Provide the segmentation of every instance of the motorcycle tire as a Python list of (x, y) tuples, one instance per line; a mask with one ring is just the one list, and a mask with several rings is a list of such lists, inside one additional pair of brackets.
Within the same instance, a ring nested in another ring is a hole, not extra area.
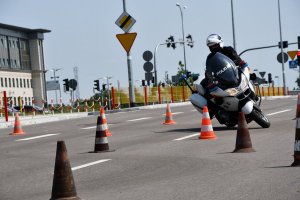
[(263, 128), (269, 128), (270, 126), (270, 122), (269, 120), (262, 111), (258, 108), (254, 106), (253, 109), (253, 110), (250, 115), (251, 115), (251, 118), (259, 125)]

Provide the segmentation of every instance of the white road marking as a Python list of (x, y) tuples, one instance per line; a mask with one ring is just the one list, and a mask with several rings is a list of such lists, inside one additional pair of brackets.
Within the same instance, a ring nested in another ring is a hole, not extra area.
[(126, 121), (130, 122), (137, 121), (153, 118), (151, 117), (143, 117), (145, 118), (140, 118), (129, 120)]
[(194, 134), (187, 136), (175, 139), (172, 141), (178, 141), (186, 139), (197, 136), (201, 135), (199, 134), (201, 133), (197, 133), (195, 134)]
[(288, 110), (284, 110), (272, 113), (268, 114), (265, 115), (269, 116), (281, 113), (291, 111), (293, 109), (286, 109)]
[[(181, 114), (185, 112), (173, 112), (175, 113), (171, 113), (174, 115)], [(165, 115), (167, 114), (162, 114)]]
[(71, 168), (72, 172), (73, 171), (83, 168), (94, 165), (108, 161), (112, 160), (110, 159), (103, 159), (101, 160), (100, 160), (93, 162), (82, 165), (75, 167)]
[(43, 135), (32, 137), (15, 140), (18, 141), (24, 141), (36, 139), (47, 137), (57, 135), (61, 134), (60, 133), (57, 133), (53, 134), (49, 134)]

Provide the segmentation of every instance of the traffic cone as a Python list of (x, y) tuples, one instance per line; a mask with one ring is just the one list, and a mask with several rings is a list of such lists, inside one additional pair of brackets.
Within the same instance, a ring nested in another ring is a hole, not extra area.
[(300, 118), (297, 118), (297, 122), (295, 136), (294, 151), (294, 161), (291, 166), (300, 166), (300, 122)]
[(167, 125), (176, 124), (176, 122), (172, 119), (172, 115), (173, 115), (171, 111), (171, 109), (169, 103), (167, 104), (166, 113), (165, 122), (162, 124)]
[(300, 94), (298, 94), (297, 105), (296, 114), (296, 118), (300, 118)]
[(201, 129), (199, 137), (199, 139), (217, 139), (217, 137), (214, 133), (211, 121), (208, 110), (207, 106), (204, 106), (203, 110), (202, 119)]
[(105, 112), (102, 106), (100, 109), (100, 116), (102, 116), (103, 122), (103, 126), (106, 126), (106, 136), (112, 136), (112, 135), (108, 128), (107, 120), (105, 114)]
[(53, 182), (51, 199), (49, 200), (80, 200), (80, 199), (77, 195), (75, 184), (73, 177), (71, 168), (66, 148), (64, 141), (57, 141), (57, 147), (55, 164), (54, 171)]
[(103, 152), (108, 152), (110, 151), (109, 148), (107, 136), (106, 130), (106, 126), (103, 122), (103, 118), (100, 114), (97, 119), (97, 126), (96, 131), (95, 142), (94, 153)]
[(20, 135), (25, 133), (22, 129), (21, 124), (18, 113), (16, 113), (15, 118), (14, 128), (13, 133), (9, 134), (12, 135)]
[(236, 146), (234, 151), (232, 152), (237, 153), (245, 153), (254, 152), (256, 151), (252, 148), (252, 144), (248, 128), (247, 129), (247, 124), (244, 113), (243, 112), (239, 112), (238, 126), (237, 129)]

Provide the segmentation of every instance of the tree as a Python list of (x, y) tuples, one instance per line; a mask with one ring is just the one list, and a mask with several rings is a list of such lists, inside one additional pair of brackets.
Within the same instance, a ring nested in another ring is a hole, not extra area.
[[(177, 77), (183, 77), (181, 76), (186, 75), (187, 77), (187, 82), (191, 85), (195, 84), (193, 83), (198, 79), (193, 78), (198, 75), (199, 77), (199, 74), (192, 73), (189, 71), (184, 69), (184, 65), (185, 66), (182, 62), (183, 61), (179, 61), (178, 66), (179, 64), (177, 75)], [(177, 84), (174, 85), (181, 85), (179, 86), (185, 85), (185, 84), (184, 80), (179, 81)]]

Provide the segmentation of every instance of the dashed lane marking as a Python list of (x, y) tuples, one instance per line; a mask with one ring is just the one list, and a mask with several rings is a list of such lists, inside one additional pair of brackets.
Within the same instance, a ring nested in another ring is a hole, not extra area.
[(186, 139), (197, 136), (199, 136), (200, 133), (195, 133), (197, 134), (194, 134), (183, 137), (172, 140), (174, 141), (178, 141)]
[(286, 109), (288, 110), (284, 110), (272, 113), (268, 114), (265, 115), (269, 116), (281, 113), (291, 111), (293, 109)]
[[(172, 115), (175, 115), (185, 113), (183, 112), (176, 112), (172, 113)], [(167, 114), (162, 114), (165, 115)]]
[[(88, 127), (80, 128), (84, 130), (91, 129), (96, 129), (97, 126), (90, 126), (92, 127)], [(108, 124), (106, 125), (111, 126), (113, 124)]]
[(145, 117), (144, 118), (140, 118), (129, 120), (126, 121), (130, 122), (143, 120), (150, 119), (153, 117)]
[(43, 135), (32, 137), (15, 140), (18, 141), (24, 141), (37, 139), (47, 137), (58, 135), (61, 133), (56, 133), (54, 134), (49, 134)]
[(73, 171), (87, 167), (98, 164), (108, 161), (112, 160), (110, 159), (103, 159), (101, 160), (100, 160), (93, 162), (82, 165), (75, 167), (71, 168), (72, 172)]

